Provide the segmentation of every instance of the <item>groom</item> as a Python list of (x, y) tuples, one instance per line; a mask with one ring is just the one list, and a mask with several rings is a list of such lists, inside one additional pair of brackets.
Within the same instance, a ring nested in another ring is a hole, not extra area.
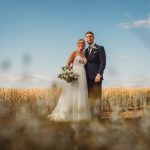
[(106, 56), (104, 47), (96, 44), (94, 42), (94, 33), (90, 31), (88, 32), (86, 32), (85, 37), (87, 42), (89, 46), (86, 50), (85, 48), (85, 56), (87, 60), (87, 64), (85, 66), (86, 74), (87, 78), (88, 90), (89, 94), (89, 98), (96, 99), (96, 100), (99, 99), (100, 112), (97, 117), (100, 118), (102, 117), (101, 104), (102, 86), (103, 74), (106, 64)]

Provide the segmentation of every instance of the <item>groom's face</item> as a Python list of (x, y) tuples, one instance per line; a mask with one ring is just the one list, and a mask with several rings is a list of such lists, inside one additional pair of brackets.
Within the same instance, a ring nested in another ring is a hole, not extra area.
[(86, 36), (86, 40), (88, 44), (90, 44), (94, 43), (94, 38), (93, 34), (89, 33), (87, 33)]

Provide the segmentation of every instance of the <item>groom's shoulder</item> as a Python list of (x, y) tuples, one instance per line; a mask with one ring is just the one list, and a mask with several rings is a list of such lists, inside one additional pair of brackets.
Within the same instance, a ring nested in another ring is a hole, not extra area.
[(97, 49), (104, 50), (104, 46), (100, 46), (102, 45), (95, 44), (95, 47), (96, 45)]

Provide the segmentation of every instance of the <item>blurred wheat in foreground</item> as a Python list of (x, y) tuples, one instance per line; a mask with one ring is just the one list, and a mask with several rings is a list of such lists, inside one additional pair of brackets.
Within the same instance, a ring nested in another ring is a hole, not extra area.
[[(101, 107), (102, 109), (103, 119), (99, 120), (95, 118), (88, 122), (52, 122), (48, 121), (46, 117), (54, 108), (56, 104), (61, 93), (61, 88), (41, 89), (18, 89), (0, 88), (0, 146), (2, 150), (8, 149), (9, 150), (14, 149), (12, 150), (20, 149), (24, 150), (31, 149), (41, 150), (52, 149), (65, 149), (63, 150), (69, 149), (73, 150), (84, 149), (98, 149), (121, 150), (135, 149), (140, 150), (148, 150), (150, 146), (150, 103), (150, 89), (143, 88), (131, 89), (125, 89), (109, 88), (103, 89), (102, 103)], [(91, 107), (95, 108), (98, 103), (94, 100), (90, 100)]]

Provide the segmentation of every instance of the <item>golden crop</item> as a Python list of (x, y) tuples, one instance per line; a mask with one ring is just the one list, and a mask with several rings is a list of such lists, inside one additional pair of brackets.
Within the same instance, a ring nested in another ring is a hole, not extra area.
[[(89, 150), (102, 149), (114, 150), (119, 149), (123, 150), (134, 149), (140, 149), (149, 150), (150, 142), (150, 136), (149, 132), (150, 128), (150, 113), (149, 109), (150, 103), (150, 89), (138, 88), (134, 89), (116, 88), (103, 88), (102, 104), (104, 119), (100, 120), (94, 118), (88, 122), (53, 122), (48, 120), (46, 116), (53, 110), (58, 100), (61, 93), (61, 88), (53, 88), (49, 89), (47, 88), (25, 89), (20, 89), (0, 88), (0, 137), (1, 149), (13, 149), (15, 150), (20, 149), (24, 150), (29, 149), (34, 149), (38, 150), (45, 149), (56, 149), (61, 150), (70, 149), (74, 150), (81, 149), (85, 149)], [(132, 111), (137, 113), (142, 110), (144, 110), (143, 117), (137, 117), (137, 119), (132, 119), (134, 115), (130, 115)], [(126, 116), (130, 116), (130, 119), (119, 119), (118, 114), (124, 112), (123, 118), (126, 118)], [(91, 99), (91, 105), (95, 107), (100, 104), (96, 101)]]
[[(31, 111), (33, 112), (37, 112), (39, 110), (43, 112), (44, 114), (49, 113), (53, 110), (58, 100), (61, 93), (61, 88), (44, 88), (26, 89), (24, 88), (20, 89), (0, 88), (0, 98), (3, 102), (8, 107), (10, 112), (17, 112), (20, 107), (25, 106)], [(145, 109), (150, 108), (150, 89), (148, 88), (103, 88), (102, 99), (102, 108), (103, 112), (112, 112), (116, 107), (120, 107), (119, 111), (123, 111), (126, 112), (131, 110), (140, 109)], [(91, 103), (95, 103), (93, 99)]]

